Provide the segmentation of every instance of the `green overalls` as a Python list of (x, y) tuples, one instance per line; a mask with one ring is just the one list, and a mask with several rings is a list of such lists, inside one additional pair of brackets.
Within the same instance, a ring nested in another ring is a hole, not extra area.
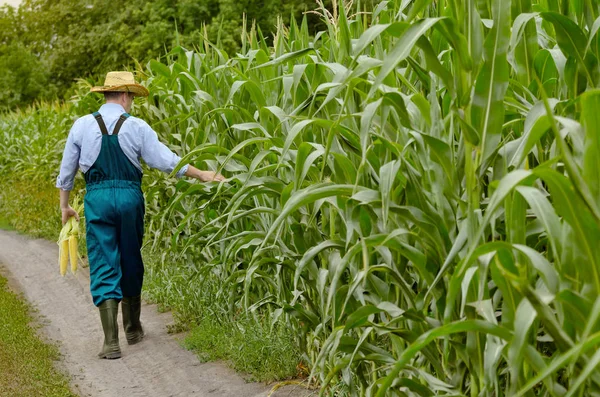
[(101, 152), (93, 165), (85, 174), (86, 189), (85, 202), (86, 233), (90, 272), (90, 286), (93, 302), (97, 306), (108, 299), (122, 300), (123, 296), (128, 297), (139, 296), (142, 288), (144, 269), (141, 252), (144, 228), (144, 200), (141, 188), (142, 173), (128, 159), (119, 145), (118, 134), (121, 127), (130, 115), (124, 113), (117, 122), (112, 135), (109, 135), (101, 115), (95, 111), (94, 116), (99, 124), (102, 135)]

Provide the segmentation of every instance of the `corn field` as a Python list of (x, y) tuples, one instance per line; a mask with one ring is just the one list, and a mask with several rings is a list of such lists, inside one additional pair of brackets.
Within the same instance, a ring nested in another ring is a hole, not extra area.
[[(273, 38), (266, 37), (253, 25), (246, 28), (240, 53), (230, 58), (217, 44), (204, 41), (193, 51), (175, 47), (163, 63), (153, 60), (137, 72), (151, 92), (147, 100), (135, 103), (133, 114), (148, 121), (168, 145), (183, 157), (182, 162), (221, 172), (230, 179), (222, 184), (201, 184), (152, 171), (146, 171), (147, 241), (170, 267), (192, 269), (198, 277), (218, 277), (227, 315), (246, 311), (293, 329), (311, 372), (309, 379), (327, 395), (406, 396), (600, 396), (600, 183), (600, 47), (600, 7), (596, 0), (398, 0), (379, 2), (367, 13), (360, 3), (334, 3), (334, 9), (318, 8), (329, 29), (310, 38), (305, 21), (280, 22)], [(98, 105), (98, 98), (82, 94), (70, 108), (45, 109), (2, 117), (0, 172), (39, 173), (53, 183), (72, 114), (83, 115)], [(40, 151), (27, 144), (42, 133), (50, 143)]]

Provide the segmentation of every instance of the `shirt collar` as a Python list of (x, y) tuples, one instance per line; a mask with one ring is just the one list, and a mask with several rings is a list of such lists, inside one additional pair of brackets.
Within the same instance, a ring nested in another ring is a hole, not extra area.
[(99, 110), (101, 113), (110, 114), (119, 114), (126, 113), (124, 108), (119, 104), (113, 103), (106, 103), (101, 106)]

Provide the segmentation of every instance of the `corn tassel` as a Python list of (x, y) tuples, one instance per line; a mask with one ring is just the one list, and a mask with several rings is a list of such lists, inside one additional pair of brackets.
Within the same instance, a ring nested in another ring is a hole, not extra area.
[(69, 238), (68, 242), (69, 246), (69, 256), (71, 267), (72, 274), (73, 273), (75, 273), (77, 269), (78, 249), (78, 242), (76, 234), (72, 234)]

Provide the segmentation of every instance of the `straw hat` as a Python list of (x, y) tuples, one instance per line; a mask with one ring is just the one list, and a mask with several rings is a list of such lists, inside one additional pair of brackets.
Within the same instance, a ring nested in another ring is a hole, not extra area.
[(148, 96), (149, 92), (145, 87), (135, 82), (133, 74), (134, 73), (123, 71), (108, 72), (103, 86), (92, 87), (90, 91), (93, 92), (129, 92), (134, 94), (134, 96)]

